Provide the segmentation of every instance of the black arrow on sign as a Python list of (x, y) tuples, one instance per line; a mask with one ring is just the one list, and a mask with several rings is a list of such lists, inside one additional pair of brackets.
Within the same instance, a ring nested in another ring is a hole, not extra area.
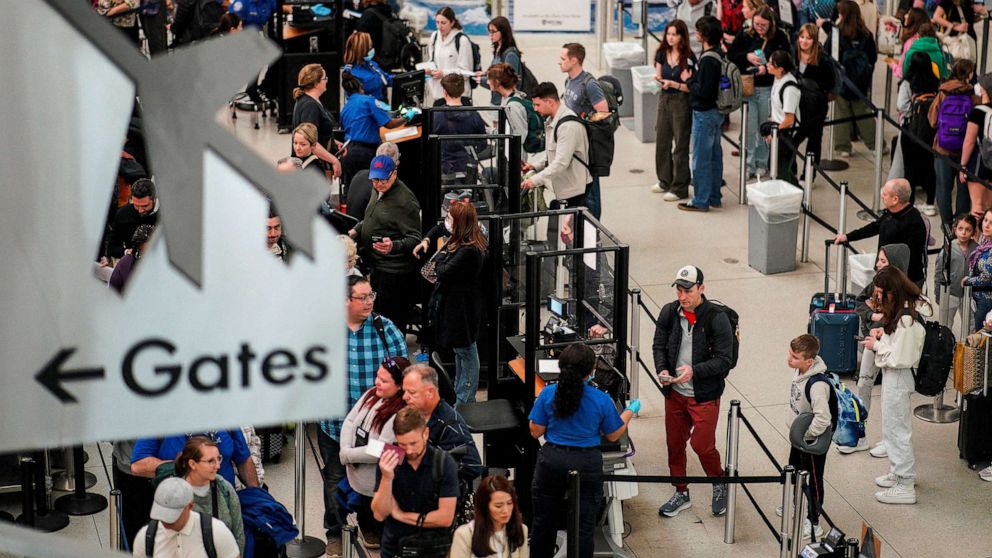
[(79, 401), (62, 387), (62, 382), (95, 379), (102, 379), (106, 376), (104, 368), (83, 368), (71, 370), (61, 368), (77, 349), (73, 348), (64, 348), (57, 353), (39, 372), (35, 377), (37, 381), (49, 391), (63, 403), (75, 403)]

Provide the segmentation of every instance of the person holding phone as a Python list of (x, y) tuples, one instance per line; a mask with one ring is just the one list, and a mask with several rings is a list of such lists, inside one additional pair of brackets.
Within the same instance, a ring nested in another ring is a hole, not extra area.
[[(538, 395), (529, 416), (531, 435), (535, 438), (544, 437), (545, 441), (539, 452), (532, 488), (533, 514), (531, 541), (534, 556), (545, 557), (553, 555), (557, 533), (558, 516), (563, 510), (561, 503), (566, 495), (568, 474), (572, 470), (589, 474), (602, 473), (601, 440), (616, 441), (625, 433), (633, 414), (640, 410), (641, 403), (634, 399), (622, 413), (618, 413), (613, 400), (604, 392), (589, 385), (587, 381), (595, 370), (596, 355), (587, 345), (574, 344), (565, 348), (559, 359), (560, 376), (557, 383), (548, 385)], [(585, 481), (580, 491), (580, 557), (592, 558), (596, 518), (602, 498), (602, 483)]]
[[(677, 299), (661, 309), (652, 347), (655, 365), (665, 398), (665, 420), (669, 470), (672, 476), (685, 476), (687, 463), (686, 442), (690, 443), (697, 455), (707, 476), (716, 477), (724, 475), (715, 437), (721, 397), (725, 388), (725, 379), (731, 368), (734, 333), (727, 314), (708, 301), (704, 294), (703, 272), (695, 266), (689, 265), (679, 269), (672, 285), (677, 290)], [(675, 484), (676, 492), (658, 511), (661, 516), (674, 517), (692, 505), (687, 484)], [(712, 514), (721, 517), (726, 511), (727, 484), (713, 484)]]

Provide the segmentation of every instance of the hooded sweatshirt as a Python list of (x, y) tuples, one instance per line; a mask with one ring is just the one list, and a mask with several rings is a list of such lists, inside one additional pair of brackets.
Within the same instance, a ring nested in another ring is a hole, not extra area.
[[(949, 246), (950, 267), (949, 274), (949, 295), (957, 297), (963, 296), (962, 280), (969, 276), (969, 259), (971, 255), (979, 246), (972, 238), (964, 248), (956, 239)], [(934, 285), (942, 285), (944, 269), (948, 262), (948, 252), (946, 248), (939, 253), (934, 270)], [(940, 293), (939, 288), (935, 292)]]
[[(862, 335), (866, 335), (869, 330), (880, 325), (878, 322), (873, 322), (870, 318), (873, 310), (868, 307), (866, 301), (872, 297), (874, 292), (874, 285), (872, 280), (863, 290), (856, 299), (856, 304), (855, 311), (860, 315), (861, 331)], [(905, 273), (907, 272), (910, 254), (908, 246), (904, 244), (889, 244), (882, 247), (880, 250), (885, 252), (889, 265), (899, 269)]]
[[(950, 79), (939, 87), (938, 93), (931, 105), (928, 116), (931, 127), (938, 130), (938, 123), (937, 119), (940, 106), (947, 96), (953, 94), (969, 94), (972, 99), (972, 106), (980, 103), (980, 99), (973, 95), (974, 88), (971, 84), (955, 79)], [(933, 149), (941, 154), (958, 156), (961, 152), (951, 152), (938, 146), (938, 140), (939, 134), (934, 136), (933, 145)]]
[[(432, 123), (433, 133), (439, 135), (466, 135), (470, 134), (481, 135), (487, 133), (485, 124), (477, 111), (437, 111), (433, 117)], [(487, 145), (487, 141), (481, 138), (477, 140), (450, 140), (441, 142), (441, 157), (442, 173), (449, 174), (460, 172), (465, 172), (469, 161), (469, 154), (465, 147), (473, 147), (478, 155)]]
[(811, 412), (815, 415), (805, 435), (806, 438), (815, 438), (823, 434), (832, 423), (832, 415), (829, 402), (831, 387), (829, 383), (822, 381), (815, 383), (810, 390), (810, 400), (806, 399), (806, 384), (813, 375), (827, 372), (827, 367), (821, 357), (817, 356), (806, 373), (797, 373), (791, 384), (790, 405), (791, 413), (787, 426), (791, 428), (792, 423), (800, 414)]
[(922, 52), (928, 55), (935, 70), (935, 75), (941, 80), (946, 79), (949, 73), (942, 50), (940, 45), (935, 37), (918, 37), (913, 40), (912, 44), (908, 46), (908, 49), (904, 49), (904, 54), (902, 58), (902, 65), (899, 77), (905, 76), (908, 71), (911, 58), (913, 53), (918, 52)]

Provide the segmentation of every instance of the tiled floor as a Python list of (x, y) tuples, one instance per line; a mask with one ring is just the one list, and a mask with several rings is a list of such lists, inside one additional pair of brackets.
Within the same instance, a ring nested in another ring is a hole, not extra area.
[[(787, 342), (806, 328), (808, 296), (823, 289), (823, 229), (813, 224), (810, 260), (789, 273), (765, 277), (747, 265), (747, 208), (738, 204), (736, 181), (738, 160), (724, 147), (725, 178), (732, 187), (724, 190), (724, 208), (703, 215), (681, 212), (648, 189), (654, 182), (654, 144), (640, 144), (628, 128), (618, 131), (616, 158), (611, 176), (603, 180), (603, 223), (631, 246), (631, 274), (653, 311), (674, 297), (670, 279), (678, 268), (691, 262), (705, 270), (708, 295), (734, 307), (740, 314), (743, 339), (739, 366), (731, 373), (721, 405), (725, 411), (733, 398), (741, 401), (742, 411), (780, 462), (788, 456), (784, 417), (790, 371), (784, 366)], [(883, 541), (883, 557), (975, 557), (992, 555), (992, 531), (989, 527), (992, 484), (984, 482), (959, 459), (956, 446), (957, 424), (937, 425), (914, 420), (914, 442), (919, 466), (918, 505), (888, 506), (875, 502), (873, 478), (886, 471), (886, 462), (862, 453), (844, 457), (831, 450), (826, 464), (826, 510), (846, 533), (858, 533), (863, 520), (871, 524)], [(709, 487), (693, 488), (694, 506), (674, 519), (659, 519), (656, 508), (671, 495), (669, 486), (642, 485), (639, 496), (624, 505), (631, 532), (625, 542), (635, 556), (764, 557), (777, 555), (776, 543), (743, 494), (739, 494), (735, 545), (723, 543), (724, 520), (709, 515)], [(642, 375), (640, 395), (646, 406), (630, 428), (639, 451), (633, 459), (640, 474), (666, 474), (662, 397)], [(559, 44), (577, 39), (590, 46), (590, 63), (597, 60), (593, 36), (518, 35), (526, 62), (539, 78), (562, 83), (556, 65)], [(231, 129), (264, 157), (273, 161), (285, 153), (289, 137), (276, 135), (272, 121), (263, 121), (261, 131), (252, 130), (248, 118), (239, 118)], [(834, 174), (835, 178), (848, 180), (853, 191), (870, 204), (874, 194), (871, 155), (858, 143), (848, 172)], [(106, 512), (76, 519), (59, 536), (107, 544), (108, 517)], [(774, 475), (774, 468), (742, 427), (740, 469), (742, 475)], [(268, 482), (275, 496), (292, 508), (292, 459), (288, 453), (280, 464), (268, 466)], [(308, 534), (320, 535), (321, 498), (316, 468), (308, 448), (309, 474), (306, 516)], [(814, 211), (828, 221), (837, 224), (838, 196), (831, 187), (819, 183), (814, 191)], [(776, 485), (755, 486), (755, 497), (772, 521), (782, 494)], [(88, 446), (91, 458), (87, 468), (101, 479), (94, 491), (106, 494), (107, 484), (96, 447)], [(649, 349), (654, 328), (642, 314), (640, 348)], [(0, 509), (17, 509), (16, 495), (1, 495)], [(869, 440), (880, 439), (880, 420), (869, 420)], [(848, 204), (849, 229), (859, 224), (853, 204)], [(690, 454), (688, 474), (703, 474), (696, 459)], [(724, 451), (725, 416), (718, 426), (719, 447)], [(874, 241), (857, 243), (863, 251), (874, 251)], [(883, 89), (884, 74), (876, 72), (876, 91)], [(228, 114), (221, 110), (218, 119), (229, 124)], [(485, 94), (480, 89), (475, 96), (481, 101)], [(109, 459), (109, 445), (102, 446)]]

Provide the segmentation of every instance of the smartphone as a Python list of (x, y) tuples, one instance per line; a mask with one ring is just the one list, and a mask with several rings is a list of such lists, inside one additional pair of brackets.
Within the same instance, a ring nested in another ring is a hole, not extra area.
[(335, 157), (339, 158), (342, 157), (343, 152), (346, 150), (351, 141), (352, 140), (348, 139), (342, 145), (340, 149), (336, 152)]
[(371, 238), (372, 242), (375, 243), (380, 243), (383, 241), (383, 237), (382, 236), (378, 236), (374, 235)]

